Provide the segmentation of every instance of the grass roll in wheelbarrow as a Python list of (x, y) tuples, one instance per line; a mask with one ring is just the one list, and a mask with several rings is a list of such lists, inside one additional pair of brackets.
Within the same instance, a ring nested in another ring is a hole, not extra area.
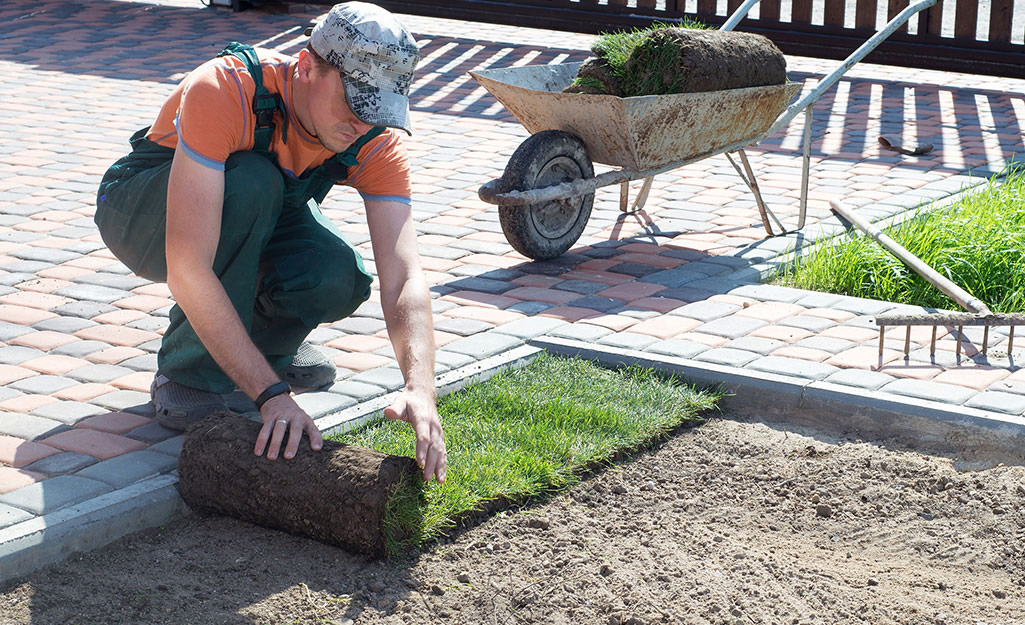
[(179, 459), (180, 488), (183, 499), (193, 509), (225, 515), (262, 526), (311, 538), (358, 553), (376, 556), (404, 551), (404, 542), (416, 536), (422, 519), (409, 514), (410, 510), (421, 510), (423, 506), (409, 505), (411, 499), (422, 500), (424, 481), (414, 460), (327, 440), (320, 451), (312, 451), (304, 439), (294, 459), (269, 460), (252, 452), (261, 425), (239, 415), (221, 412), (211, 416), (189, 428)]

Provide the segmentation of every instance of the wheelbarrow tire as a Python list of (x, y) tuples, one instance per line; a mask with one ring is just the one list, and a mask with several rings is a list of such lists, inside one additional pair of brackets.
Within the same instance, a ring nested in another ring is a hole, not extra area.
[[(499, 206), (500, 223), (507, 240), (515, 250), (534, 260), (545, 260), (561, 256), (578, 240), (587, 222), (593, 205), (594, 191), (583, 195), (522, 206)], [(594, 174), (593, 165), (584, 142), (571, 133), (555, 130), (538, 132), (520, 144), (508, 162), (501, 180), (501, 186), (506, 191), (525, 191), (548, 187), (582, 178), (592, 178)]]

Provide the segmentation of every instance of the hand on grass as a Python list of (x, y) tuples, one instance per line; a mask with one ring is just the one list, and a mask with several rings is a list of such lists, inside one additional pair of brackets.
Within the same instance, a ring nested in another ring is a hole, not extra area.
[(429, 481), (432, 477), (442, 484), (445, 480), (447, 457), (443, 432), (437, 410), (436, 401), (433, 394), (414, 393), (407, 390), (401, 393), (397, 399), (383, 412), (388, 419), (398, 419), (409, 423), (413, 428), (416, 438), (416, 461), (423, 470), (425, 480)]
[(322, 435), (310, 416), (296, 404), (292, 396), (286, 393), (272, 398), (265, 403), (261, 410), (263, 425), (257, 438), (254, 452), (256, 456), (261, 456), (266, 451), (268, 460), (276, 460), (287, 435), (287, 442), (284, 448), (284, 459), (292, 459), (297, 452), (304, 430), (309, 437), (311, 450), (317, 451), (321, 449), (323, 444)]

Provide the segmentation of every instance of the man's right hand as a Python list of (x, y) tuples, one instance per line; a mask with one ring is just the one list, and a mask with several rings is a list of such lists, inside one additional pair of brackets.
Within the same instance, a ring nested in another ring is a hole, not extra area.
[(257, 438), (254, 452), (256, 456), (262, 456), (266, 450), (268, 460), (276, 460), (287, 435), (284, 451), (284, 459), (293, 459), (297, 451), (304, 431), (308, 435), (312, 451), (319, 451), (323, 444), (322, 435), (312, 419), (294, 400), (290, 394), (286, 393), (272, 398), (262, 405), (261, 412), (263, 425)]

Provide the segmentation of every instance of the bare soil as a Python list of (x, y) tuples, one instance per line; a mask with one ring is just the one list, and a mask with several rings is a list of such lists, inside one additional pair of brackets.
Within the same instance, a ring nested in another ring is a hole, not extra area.
[(576, 487), (533, 506), (489, 517), (415, 557), (399, 562), (366, 559), (314, 542), (227, 519), (193, 515), (172, 525), (136, 535), (96, 552), (79, 555), (0, 590), (0, 624), (66, 624), (114, 623), (223, 625), (237, 623), (405, 624), (434, 622), (477, 624), (561, 623), (610, 625), (667, 623), (745, 625), (822, 623), (1018, 625), (1025, 623), (1025, 510), (1025, 468), (1000, 466), (976, 472), (958, 472), (952, 459), (931, 456), (883, 442), (837, 440), (822, 434), (732, 417), (680, 432), (658, 447), (595, 475)]

